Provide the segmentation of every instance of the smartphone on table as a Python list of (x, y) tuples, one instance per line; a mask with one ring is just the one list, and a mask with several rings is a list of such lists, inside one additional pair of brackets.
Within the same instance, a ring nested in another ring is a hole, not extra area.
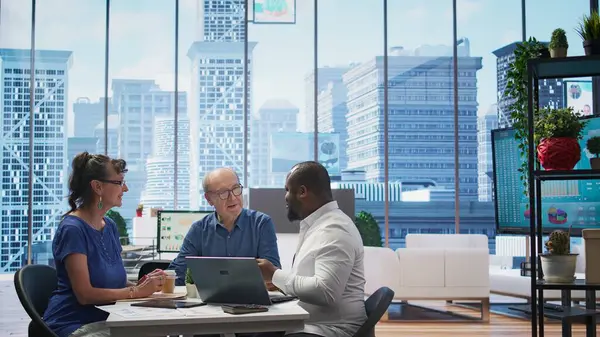
[(226, 313), (232, 314), (235, 315), (253, 313), (263, 312), (267, 312), (268, 311), (268, 307), (259, 305), (222, 305), (222, 310)]

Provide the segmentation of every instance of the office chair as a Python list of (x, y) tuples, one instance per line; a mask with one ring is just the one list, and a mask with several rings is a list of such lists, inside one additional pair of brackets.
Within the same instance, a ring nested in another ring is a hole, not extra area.
[(138, 280), (139, 280), (144, 276), (148, 274), (156, 269), (160, 269), (164, 270), (168, 268), (171, 262), (170, 260), (153, 260), (145, 262), (144, 262), (140, 268), (138, 275)]
[(19, 299), (24, 309), (32, 320), (29, 325), (28, 332), (28, 336), (33, 337), (58, 337), (46, 324), (42, 319), (42, 317), (48, 305), (49, 300), (53, 292), (57, 287), (57, 277), (56, 270), (52, 267), (45, 265), (27, 265), (17, 271), (14, 275), (14, 284)]
[(379, 321), (390, 305), (395, 295), (394, 291), (387, 287), (381, 287), (370, 296), (365, 302), (365, 308), (367, 316), (367, 319), (355, 334), (353, 337), (375, 337), (374, 330), (375, 326)]

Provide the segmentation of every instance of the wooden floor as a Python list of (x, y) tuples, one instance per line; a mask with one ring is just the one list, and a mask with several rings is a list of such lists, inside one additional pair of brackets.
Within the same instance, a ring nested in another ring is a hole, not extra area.
[[(379, 323), (376, 332), (376, 337), (419, 336), (435, 337), (462, 336), (520, 336), (527, 337), (531, 336), (530, 322), (523, 320), (513, 319), (492, 315), (491, 323)], [(27, 337), (27, 326), (30, 319), (22, 308), (14, 290), (13, 282), (5, 277), (0, 279), (0, 336)], [(545, 336), (561, 336), (559, 324), (545, 324)], [(585, 336), (584, 327), (576, 324), (573, 329), (573, 336)], [(425, 302), (419, 304), (425, 304), (432, 307), (445, 307), (444, 302)], [(451, 309), (464, 313), (472, 313), (472, 310), (453, 308)]]

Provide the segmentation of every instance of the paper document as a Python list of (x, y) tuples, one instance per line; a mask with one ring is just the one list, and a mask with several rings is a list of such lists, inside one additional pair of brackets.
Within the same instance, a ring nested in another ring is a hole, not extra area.
[(176, 310), (170, 309), (157, 308), (137, 307), (118, 305), (114, 306), (102, 306), (98, 308), (111, 314), (115, 314), (121, 316), (125, 318), (133, 318), (156, 317), (182, 317), (182, 314)]

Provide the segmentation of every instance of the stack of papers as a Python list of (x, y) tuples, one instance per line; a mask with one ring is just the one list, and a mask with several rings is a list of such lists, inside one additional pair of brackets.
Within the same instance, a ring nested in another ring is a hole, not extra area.
[(98, 308), (110, 314), (113, 314), (121, 316), (125, 318), (134, 319), (148, 317), (183, 317), (182, 313), (172, 309), (154, 308), (140, 307), (136, 307), (121, 305), (117, 305), (113, 306), (102, 306)]

